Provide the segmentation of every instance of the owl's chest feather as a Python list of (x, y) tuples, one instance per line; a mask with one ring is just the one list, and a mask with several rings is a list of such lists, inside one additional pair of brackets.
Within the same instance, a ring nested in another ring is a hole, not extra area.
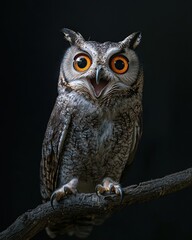
[(90, 157), (94, 156), (94, 158), (100, 157), (106, 155), (109, 150), (118, 144), (119, 140), (127, 136), (127, 128), (128, 126), (127, 122), (129, 118), (124, 116), (129, 113), (122, 113), (121, 108), (114, 109), (113, 107), (107, 109), (92, 103), (84, 101), (84, 102), (80, 101), (78, 105), (76, 105), (72, 121), (73, 131), (72, 131), (75, 136), (75, 139), (79, 139), (79, 144), (78, 148), (81, 148), (84, 153), (90, 158)]
[(110, 176), (115, 179), (119, 179), (121, 172), (121, 168), (123, 169), (127, 161), (130, 148), (130, 139), (132, 135), (131, 123), (129, 114), (129, 110), (125, 101), (121, 106), (113, 105), (107, 108), (98, 105), (81, 98), (76, 98), (75, 101), (68, 101), (71, 115), (71, 119), (64, 146), (62, 158), (62, 166), (60, 170), (60, 181), (64, 182), (69, 180), (71, 176), (75, 176), (79, 178), (81, 182), (86, 183), (90, 181), (94, 183), (101, 181), (104, 176)]

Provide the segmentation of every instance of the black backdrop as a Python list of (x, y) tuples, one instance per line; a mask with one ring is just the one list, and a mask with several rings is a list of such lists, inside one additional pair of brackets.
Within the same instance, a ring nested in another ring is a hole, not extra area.
[[(107, 40), (120, 41), (133, 31), (142, 31), (143, 39), (138, 51), (143, 60), (145, 75), (144, 98), (144, 131), (134, 163), (128, 175), (128, 183), (130, 184), (152, 179), (187, 168), (191, 167), (192, 101), (191, 97), (192, 85), (191, 71), (192, 67), (192, 9), (189, 1), (123, 1), (55, 1), (47, 0), (41, 1), (28, 0), (24, 1), (7, 1), (5, 6), (1, 6), (1, 14), (4, 18), (1, 22), (1, 63), (1, 134), (0, 184), (1, 188), (0, 221), (0, 231), (10, 224), (22, 213), (28, 209), (33, 208), (41, 202), (39, 190), (39, 164), (41, 156), (41, 146), (47, 122), (57, 94), (57, 82), (59, 67), (64, 51), (68, 45), (63, 39), (60, 29), (66, 27), (79, 31), (85, 38), (102, 42)], [(187, 189), (161, 199), (138, 205), (131, 206), (115, 214), (101, 226), (95, 228), (89, 239), (120, 239), (143, 240), (177, 239), (192, 240), (192, 189)], [(49, 239), (42, 233), (38, 235), (33, 239)]]

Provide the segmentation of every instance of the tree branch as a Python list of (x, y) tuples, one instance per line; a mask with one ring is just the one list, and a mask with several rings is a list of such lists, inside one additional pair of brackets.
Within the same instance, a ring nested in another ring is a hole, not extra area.
[(165, 176), (165, 177), (141, 183), (137, 185), (132, 185), (124, 188), (124, 197), (121, 203), (118, 196), (114, 195), (99, 197), (94, 193), (85, 194), (81, 193), (79, 194), (73, 195), (63, 200), (59, 203), (54, 202), (54, 211), (51, 206), (50, 202), (45, 203), (38, 206), (34, 209), (26, 212), (16, 219), (14, 223), (5, 230), (0, 233), (0, 240), (5, 239), (9, 240), (24, 239), (30, 239), (36, 235), (40, 231), (51, 221), (55, 222), (59, 222), (61, 218), (63, 219), (66, 217), (88, 214), (103, 214), (104, 212), (108, 213), (129, 205), (143, 202), (159, 198), (166, 195), (174, 192), (179, 191), (187, 187), (192, 186), (192, 168), (169, 175)]

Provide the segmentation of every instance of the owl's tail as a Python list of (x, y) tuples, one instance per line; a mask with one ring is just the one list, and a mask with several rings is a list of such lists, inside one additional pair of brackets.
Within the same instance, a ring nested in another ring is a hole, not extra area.
[(99, 219), (94, 218), (94, 221), (92, 218), (88, 217), (87, 217), (83, 219), (81, 218), (82, 219), (64, 220), (66, 221), (59, 224), (55, 224), (57, 225), (51, 224), (50, 226), (46, 227), (46, 231), (50, 238), (55, 238), (56, 236), (68, 234), (70, 236), (75, 236), (79, 238), (87, 238), (90, 234), (92, 230), (94, 225), (99, 225), (103, 223), (104, 219), (98, 218)]

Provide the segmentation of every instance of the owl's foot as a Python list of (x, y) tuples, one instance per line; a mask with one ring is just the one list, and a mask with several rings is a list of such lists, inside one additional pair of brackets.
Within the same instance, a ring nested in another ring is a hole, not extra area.
[(121, 202), (123, 198), (123, 191), (120, 185), (121, 184), (119, 184), (111, 179), (112, 178), (105, 178), (102, 183), (103, 184), (98, 184), (96, 187), (96, 194), (99, 196), (107, 194), (113, 194), (113, 193), (120, 196)]
[(54, 209), (53, 203), (54, 199), (58, 202), (66, 196), (73, 194), (76, 194), (77, 192), (77, 188), (78, 180), (77, 178), (73, 178), (71, 181), (66, 184), (65, 184), (61, 187), (53, 192), (50, 199), (52, 208)]

